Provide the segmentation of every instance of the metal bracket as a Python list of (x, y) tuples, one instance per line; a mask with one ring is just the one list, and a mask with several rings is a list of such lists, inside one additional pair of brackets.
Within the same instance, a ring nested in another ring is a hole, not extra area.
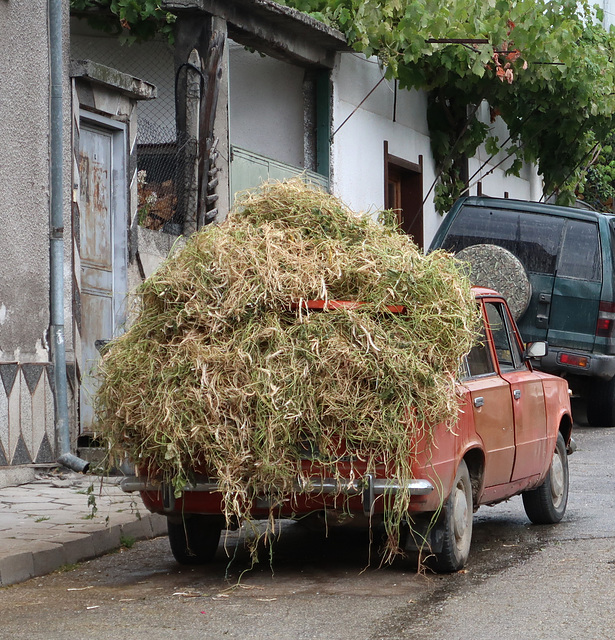
[(375, 498), (373, 478), (372, 474), (366, 474), (363, 478), (364, 486), (362, 494), (363, 508), (364, 514), (368, 517), (372, 516)]
[(165, 482), (162, 486), (162, 499), (163, 507), (164, 511), (168, 511), (171, 512), (175, 510), (175, 498), (174, 491), (171, 485)]

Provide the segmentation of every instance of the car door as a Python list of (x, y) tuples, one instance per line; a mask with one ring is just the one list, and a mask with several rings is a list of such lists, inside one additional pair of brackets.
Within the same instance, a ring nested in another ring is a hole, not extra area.
[(570, 220), (566, 224), (566, 229), (557, 267), (550, 313), (547, 341), (554, 346), (566, 347), (591, 351), (593, 349), (602, 287), (602, 270), (600, 238), (596, 221)]
[(469, 392), (475, 430), (483, 443), (485, 456), (484, 489), (509, 483), (514, 463), (514, 420), (509, 383), (498, 374), (485, 338), (483, 329), (483, 339), (473, 347), (465, 362), (466, 370), (462, 383)]
[(539, 471), (546, 456), (547, 440), (546, 413), (542, 381), (538, 374), (534, 373), (523, 359), (520, 341), (506, 306), (501, 302), (485, 301), (485, 308), (498, 362), (501, 377), (509, 383), (510, 400), (512, 404), (514, 420), (515, 457), (510, 481), (514, 481), (535, 475)]

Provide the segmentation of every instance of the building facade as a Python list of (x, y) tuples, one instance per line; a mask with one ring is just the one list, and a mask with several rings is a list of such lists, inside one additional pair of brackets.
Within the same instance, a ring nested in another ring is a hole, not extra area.
[[(180, 35), (174, 46), (163, 40), (122, 47), (118, 38), (91, 29), (85, 20), (69, 15), (66, 3), (56, 0), (13, 0), (0, 4), (0, 53), (6, 62), (5, 81), (0, 97), (0, 138), (3, 181), (0, 185), (0, 252), (5, 264), (0, 282), (0, 484), (18, 482), (40, 464), (53, 464), (67, 451), (86, 461), (93, 454), (95, 369), (101, 346), (124, 330), (130, 316), (129, 293), (159, 265), (179, 239), (204, 224), (223, 221), (238, 192), (269, 180), (299, 176), (332, 192), (354, 210), (374, 213), (384, 208), (398, 209), (401, 227), (422, 247), (427, 247), (441, 220), (433, 205), (433, 185), (436, 175), (427, 125), (425, 93), (400, 90), (394, 81), (386, 80), (378, 63), (350, 50), (341, 34), (291, 9), (260, 0), (172, 0), (164, 4), (178, 13)], [(505, 167), (482, 151), (469, 161), (469, 174), (475, 176), (470, 193), (538, 200), (542, 186), (534, 168), (527, 166), (519, 178), (504, 175)], [(60, 41), (62, 160), (53, 157), (51, 143), (54, 63), (52, 45)], [(53, 302), (59, 286), (63, 321), (63, 357), (58, 360)], [(62, 176), (60, 193), (62, 225), (52, 223), (52, 185), (58, 176), (58, 163)], [(62, 245), (61, 279), (53, 268), (53, 241)], [(61, 27), (53, 31), (48, 8), (55, 1), (61, 12)], [(57, 388), (58, 362), (66, 371), (66, 391)]]

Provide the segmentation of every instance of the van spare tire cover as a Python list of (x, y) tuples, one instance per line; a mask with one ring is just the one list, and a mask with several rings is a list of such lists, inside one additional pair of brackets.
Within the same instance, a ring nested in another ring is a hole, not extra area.
[(509, 251), (499, 246), (490, 244), (480, 244), (467, 247), (456, 254), (457, 258), (470, 264), (471, 269), (470, 278), (472, 285), (494, 289), (505, 297), (515, 321), (520, 319), (527, 309), (531, 298), (531, 285), (526, 271), (520, 260)]

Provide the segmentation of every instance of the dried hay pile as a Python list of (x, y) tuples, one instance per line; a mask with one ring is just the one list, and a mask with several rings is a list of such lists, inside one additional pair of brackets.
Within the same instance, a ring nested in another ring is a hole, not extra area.
[[(97, 412), (101, 433), (114, 453), (126, 454), (140, 466), (156, 469), (180, 494), (195, 467), (204, 465), (219, 482), (228, 518), (247, 519), (254, 495), (289, 496), (301, 471), (300, 459), (306, 443), (317, 451), (326, 477), (335, 477), (339, 438), (345, 439), (348, 456), (367, 465), (367, 472), (384, 460), (402, 484), (411, 477), (412, 437), (440, 422), (456, 420), (457, 408), (454, 380), (461, 357), (468, 352), (475, 338), (476, 312), (469, 284), (453, 257), (440, 251), (423, 256), (407, 236), (348, 211), (336, 198), (296, 181), (267, 184), (258, 192), (247, 194), (226, 222), (197, 233), (140, 287), (141, 314), (130, 330), (111, 344), (103, 359)], [(352, 310), (309, 312), (299, 302), (312, 299), (362, 301), (366, 304)], [(401, 493), (386, 507), (385, 524), (395, 534), (404, 515), (410, 497)], [(404, 305), (404, 314), (389, 313), (386, 305)]]

